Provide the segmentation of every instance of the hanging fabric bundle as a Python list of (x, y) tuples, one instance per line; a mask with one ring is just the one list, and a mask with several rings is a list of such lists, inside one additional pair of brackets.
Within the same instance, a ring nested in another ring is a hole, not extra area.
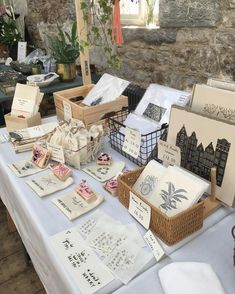
[(112, 41), (116, 43), (116, 45), (124, 44), (122, 43), (124, 42), (123, 40), (121, 28), (120, 17), (120, 9), (119, 0), (113, 0), (115, 1), (114, 4), (113, 18), (112, 27)]

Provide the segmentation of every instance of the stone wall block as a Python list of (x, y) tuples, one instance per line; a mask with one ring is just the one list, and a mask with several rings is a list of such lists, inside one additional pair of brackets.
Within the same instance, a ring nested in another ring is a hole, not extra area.
[(213, 27), (217, 25), (221, 18), (220, 0), (160, 0), (160, 8), (159, 12), (160, 26), (163, 27), (173, 27), (171, 28), (180, 27)]

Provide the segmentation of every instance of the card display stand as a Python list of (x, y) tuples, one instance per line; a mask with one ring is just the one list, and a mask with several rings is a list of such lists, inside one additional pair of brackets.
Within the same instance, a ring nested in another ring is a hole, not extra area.
[(145, 93), (146, 89), (143, 88), (138, 85), (133, 84), (129, 84), (127, 88), (124, 90), (123, 95), (128, 97), (128, 105), (129, 109), (134, 110), (142, 98)]
[(39, 112), (37, 114), (31, 117), (27, 118), (18, 118), (20, 117), (11, 116), (11, 113), (9, 113), (4, 116), (6, 125), (6, 129), (10, 132), (14, 131), (31, 127), (39, 125), (41, 125), (41, 116)]
[[(151, 207), (151, 212), (150, 229), (162, 240), (168, 245), (173, 245), (177, 243), (198, 230), (203, 226), (203, 220), (221, 206), (220, 202), (216, 200), (214, 195), (209, 196), (205, 199), (201, 201), (189, 208), (173, 217), (169, 217), (165, 214), (161, 212), (158, 208), (154, 206), (138, 193), (133, 190), (132, 188), (134, 184), (142, 172), (144, 168), (140, 168), (135, 170), (118, 177), (118, 197), (120, 202), (127, 208), (129, 207), (130, 191)], [(211, 188), (212, 186), (211, 192), (214, 193), (215, 191), (215, 181), (213, 178)], [(214, 173), (212, 173), (212, 177), (214, 178)]]
[(122, 150), (123, 145), (125, 140), (125, 135), (119, 130), (125, 130), (125, 125), (123, 124), (129, 113), (131, 109), (126, 109), (118, 112), (113, 116), (108, 119), (110, 132), (109, 137), (110, 143), (112, 148), (136, 164), (140, 166), (146, 165), (149, 161), (153, 159), (157, 159), (157, 143), (159, 139), (165, 140), (167, 132), (167, 125), (163, 125), (162, 128), (147, 134), (141, 136), (141, 143), (140, 150), (138, 158), (134, 158)]
[(56, 108), (56, 112), (58, 119), (63, 120), (64, 118), (64, 111), (63, 100), (69, 103), (71, 107), (72, 115), (73, 118), (78, 119), (83, 121), (85, 125), (89, 127), (91, 125), (101, 120), (105, 119), (116, 112), (120, 110), (124, 107), (128, 107), (128, 98), (122, 95), (117, 99), (113, 101), (93, 106), (87, 106), (81, 102), (83, 99), (94, 86), (93, 84), (89, 84), (84, 86), (74, 88), (62, 91), (56, 92), (53, 94)]

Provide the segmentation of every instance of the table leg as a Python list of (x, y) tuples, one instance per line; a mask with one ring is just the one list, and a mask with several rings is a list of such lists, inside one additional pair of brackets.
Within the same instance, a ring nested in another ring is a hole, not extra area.
[(9, 233), (13, 233), (17, 230), (16, 229), (15, 225), (8, 211), (6, 209), (7, 219), (8, 231)]

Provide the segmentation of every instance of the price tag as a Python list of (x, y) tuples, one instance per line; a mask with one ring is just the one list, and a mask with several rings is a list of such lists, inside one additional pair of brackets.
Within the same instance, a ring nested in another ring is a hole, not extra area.
[(150, 229), (145, 235), (144, 238), (146, 242), (152, 251), (157, 261), (159, 261), (165, 254), (165, 253), (163, 249), (156, 238), (155, 237), (153, 233), (152, 233)]
[(141, 134), (139, 131), (126, 127), (125, 140), (122, 149), (125, 152), (135, 158), (138, 158), (140, 149), (141, 139)]
[(64, 114), (64, 120), (68, 122), (72, 117), (72, 109), (70, 103), (66, 102), (68, 101), (63, 100)]
[(180, 166), (181, 162), (181, 151), (179, 147), (174, 145), (172, 145), (164, 141), (160, 140), (158, 142), (158, 158), (164, 162), (164, 163), (168, 163), (170, 165), (175, 165)]
[(147, 229), (149, 228), (151, 216), (151, 207), (144, 202), (131, 192), (130, 193), (129, 212), (135, 219), (139, 222)]
[(47, 143), (47, 149), (51, 151), (51, 159), (57, 162), (61, 163), (65, 163), (64, 152), (62, 146), (53, 144)]

